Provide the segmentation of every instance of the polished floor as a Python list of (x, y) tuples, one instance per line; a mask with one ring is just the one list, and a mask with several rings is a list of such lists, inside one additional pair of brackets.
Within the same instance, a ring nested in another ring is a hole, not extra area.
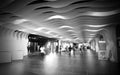
[(82, 53), (81, 53), (77, 51), (75, 54), (75, 55), (72, 53), (70, 54), (66, 52), (62, 52), (58, 54), (50, 54), (45, 56), (41, 56), (41, 55), (37, 53), (27, 56), (24, 57), (24, 60), (20, 61), (15, 61), (11, 63), (4, 64), (0, 64), (0, 75), (120, 75), (118, 70), (119, 70), (118, 64), (116, 63), (111, 62), (103, 60), (98, 60), (97, 55), (96, 53), (88, 50), (89, 51), (86, 51)]

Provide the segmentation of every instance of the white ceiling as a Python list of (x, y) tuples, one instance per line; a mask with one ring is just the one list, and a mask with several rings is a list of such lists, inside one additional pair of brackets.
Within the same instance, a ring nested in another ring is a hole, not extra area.
[(119, 23), (120, 12), (120, 8), (119, 7), (120, 3), (118, 1), (114, 0), (4, 0), (0, 2), (0, 24), (7, 27), (18, 30), (31, 33), (45, 36), (53, 38), (57, 38), (65, 40), (70, 40), (74, 41), (81, 42), (87, 41), (93, 37), (95, 36), (93, 35), (98, 33), (97, 32), (101, 30), (103, 27), (111, 25), (117, 23), (115, 24)]

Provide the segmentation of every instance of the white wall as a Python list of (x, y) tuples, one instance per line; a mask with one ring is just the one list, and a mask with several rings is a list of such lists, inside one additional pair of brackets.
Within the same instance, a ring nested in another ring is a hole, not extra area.
[[(102, 31), (97, 34), (102, 34), (105, 39), (106, 43), (107, 59), (108, 57), (111, 61), (115, 62), (119, 61), (117, 59), (117, 51), (116, 38), (116, 32), (115, 27), (110, 26), (108, 27), (107, 27)], [(94, 39), (96, 42), (96, 52), (98, 52), (99, 51), (99, 47), (97, 45), (99, 40), (96, 39), (98, 38)]]
[[(7, 29), (3, 29), (1, 30), (0, 31), (0, 63), (9, 62), (11, 62), (13, 60), (22, 60), (23, 58), (23, 56), (27, 55), (28, 51), (27, 53), (27, 45), (28, 39), (23, 36), (22, 38), (18, 37), (16, 37), (17, 33), (16, 35), (14, 32), (14, 30)], [(13, 36), (13, 34), (15, 34), (15, 36)]]
[(107, 45), (106, 49), (107, 47), (107, 55), (110, 59), (112, 61), (117, 62), (117, 51), (116, 38), (116, 32), (115, 27), (110, 27), (106, 28), (106, 31), (104, 32), (104, 36), (107, 43), (106, 47)]

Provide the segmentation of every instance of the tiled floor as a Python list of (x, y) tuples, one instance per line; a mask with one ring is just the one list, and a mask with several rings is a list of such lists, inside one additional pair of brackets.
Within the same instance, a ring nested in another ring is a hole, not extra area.
[(83, 53), (77, 52), (76, 51), (75, 55), (71, 54), (69, 56), (69, 54), (64, 52), (57, 54), (52, 54), (42, 57), (38, 54), (34, 55), (26, 56), (23, 61), (16, 61), (11, 63), (5, 64), (0, 64), (0, 75), (119, 75), (118, 68), (118, 64), (107, 61), (99, 61), (97, 58), (97, 54), (91, 51), (87, 51)]

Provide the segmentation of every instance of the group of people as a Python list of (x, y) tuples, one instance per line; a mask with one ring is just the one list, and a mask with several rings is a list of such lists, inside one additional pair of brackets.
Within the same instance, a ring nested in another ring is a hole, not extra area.
[[(74, 55), (76, 51), (80, 51), (80, 53), (82, 53), (87, 50), (90, 49), (90, 46), (84, 45), (79, 45), (81, 46), (77, 45), (70, 46), (72, 45), (68, 46), (66, 46), (64, 52), (66, 52), (70, 54), (71, 54), (72, 51)], [(61, 47), (60, 49), (62, 49)]]
[(73, 46), (69, 45), (68, 47), (67, 45), (64, 49), (61, 45), (60, 47), (60, 51), (63, 51), (69, 54), (70, 55), (72, 51), (74, 55), (76, 50), (77, 50), (77, 46)]

